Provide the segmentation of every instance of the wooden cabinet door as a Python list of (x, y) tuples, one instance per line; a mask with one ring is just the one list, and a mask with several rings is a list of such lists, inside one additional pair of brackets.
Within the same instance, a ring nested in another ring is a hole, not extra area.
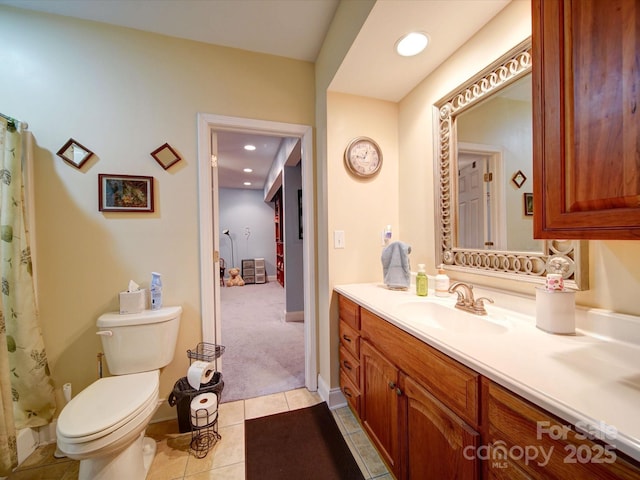
[(401, 373), (401, 388), (403, 393), (401, 426), (406, 423), (402, 438), (401, 450), (406, 453), (406, 465), (403, 469), (403, 478), (425, 480), (459, 479), (470, 480), (478, 478), (480, 464), (476, 453), (480, 440), (480, 435), (443, 404), (411, 378)]
[(483, 384), (482, 401), (485, 409), (484, 420), (486, 432), (484, 442), (491, 446), (495, 453), (490, 455), (487, 466), (489, 478), (532, 478), (538, 480), (578, 480), (587, 479), (610, 480), (637, 480), (640, 476), (640, 468), (635, 461), (628, 461), (611, 445), (603, 443), (602, 439), (590, 440), (588, 432), (580, 431), (487, 379)]
[(640, 50), (640, 2), (634, 0), (532, 0), (532, 18), (534, 170), (534, 237), (551, 239), (640, 239), (640, 62), (637, 55)]
[(384, 461), (398, 478), (400, 466), (399, 459), (398, 425), (399, 373), (398, 369), (373, 347), (364, 340), (361, 344), (361, 367), (362, 385), (360, 409), (361, 421), (363, 426), (375, 444)]

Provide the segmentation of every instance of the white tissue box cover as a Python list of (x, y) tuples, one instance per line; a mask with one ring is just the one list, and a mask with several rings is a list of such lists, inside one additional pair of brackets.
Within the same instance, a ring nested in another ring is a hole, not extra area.
[(142, 312), (145, 308), (146, 299), (145, 294), (145, 289), (141, 289), (133, 292), (119, 292), (119, 302), (120, 306), (119, 313), (122, 314), (133, 314)]

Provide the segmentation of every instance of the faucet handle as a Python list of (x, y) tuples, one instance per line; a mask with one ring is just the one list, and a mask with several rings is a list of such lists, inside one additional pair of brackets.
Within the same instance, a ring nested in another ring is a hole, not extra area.
[(490, 303), (494, 303), (494, 300), (490, 298), (486, 297), (481, 297), (477, 299), (476, 298), (476, 303), (482, 306), (484, 305), (484, 301), (488, 301)]
[(493, 299), (486, 297), (481, 297), (477, 299), (476, 299), (472, 306), (473, 310), (476, 314), (485, 315), (487, 314), (484, 304), (485, 300), (491, 303), (494, 303)]

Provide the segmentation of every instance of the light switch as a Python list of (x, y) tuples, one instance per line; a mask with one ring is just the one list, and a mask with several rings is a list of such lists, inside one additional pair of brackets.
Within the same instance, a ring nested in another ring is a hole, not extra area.
[(344, 231), (339, 230), (335, 230), (337, 231), (334, 231), (334, 248), (337, 249), (344, 249), (345, 247), (345, 235)]

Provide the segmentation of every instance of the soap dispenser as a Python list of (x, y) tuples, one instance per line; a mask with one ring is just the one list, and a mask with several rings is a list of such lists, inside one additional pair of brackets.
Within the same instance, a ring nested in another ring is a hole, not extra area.
[(151, 310), (159, 310), (162, 306), (162, 287), (161, 274), (156, 272), (152, 272), (152, 278), (150, 286), (151, 298)]
[(448, 276), (447, 276), (445, 272), (442, 263), (438, 267), (438, 272), (435, 278), (435, 295), (441, 297), (445, 297), (449, 296), (449, 292), (450, 280)]
[(425, 271), (425, 264), (418, 264), (418, 272), (416, 278), (416, 294), (419, 296), (427, 296), (428, 292), (428, 282), (427, 277)]

